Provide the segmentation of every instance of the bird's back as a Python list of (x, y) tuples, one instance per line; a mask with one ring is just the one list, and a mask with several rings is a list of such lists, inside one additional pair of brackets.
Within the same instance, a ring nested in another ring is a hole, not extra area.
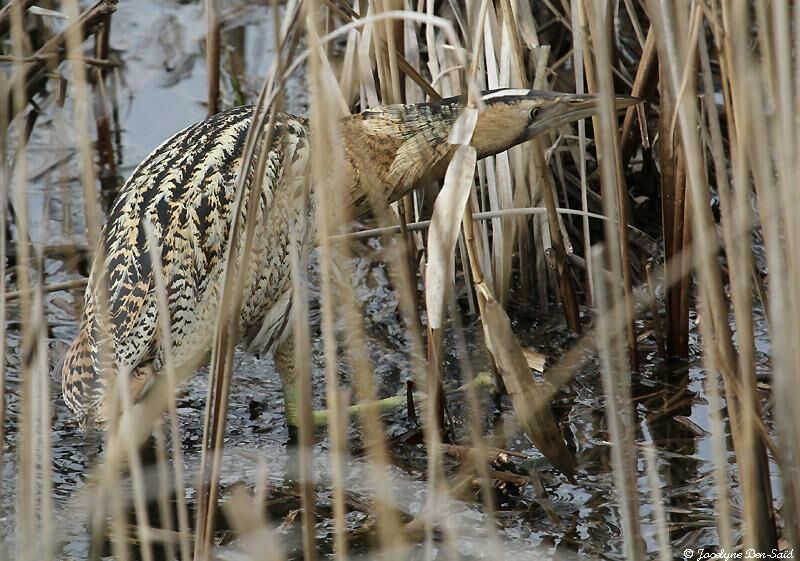
[[(245, 141), (252, 116), (252, 107), (246, 106), (229, 110), (179, 132), (156, 148), (133, 172), (116, 199), (103, 232), (103, 254), (95, 262), (87, 292), (81, 331), (64, 359), (64, 397), (74, 410), (86, 412), (99, 406), (91, 396), (102, 396), (104, 381), (99, 374), (98, 351), (102, 339), (98, 321), (102, 314), (109, 318), (108, 331), (116, 367), (134, 369), (146, 363), (160, 364), (162, 351), (158, 325), (158, 305), (146, 227), (148, 221), (159, 245), (172, 335), (172, 354), (177, 364), (192, 360), (209, 349), (221, 292), (222, 275), (235, 206), (236, 184), (242, 161)], [(304, 169), (308, 156), (308, 133), (306, 120), (283, 114), (278, 119), (258, 201), (253, 252), (247, 267), (241, 326), (245, 332), (258, 333), (261, 323), (275, 305), (284, 305), (282, 299), (290, 287), (289, 238), (296, 234), (304, 245), (309, 245), (308, 216), (312, 206), (304, 182)], [(248, 199), (250, 180), (242, 199)], [(97, 281), (104, 275), (107, 288)], [(262, 345), (274, 343), (268, 335)], [(246, 205), (242, 205), (242, 219), (246, 214)]]

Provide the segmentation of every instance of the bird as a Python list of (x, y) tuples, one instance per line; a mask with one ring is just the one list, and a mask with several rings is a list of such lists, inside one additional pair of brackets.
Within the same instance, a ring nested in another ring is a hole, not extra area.
[[(162, 143), (139, 164), (121, 188), (111, 208), (101, 235), (102, 248), (92, 265), (78, 332), (61, 361), (62, 397), (82, 428), (105, 425), (109, 417), (110, 385), (124, 375), (134, 402), (142, 397), (165, 366), (164, 346), (159, 324), (159, 306), (146, 222), (158, 245), (167, 304), (171, 359), (176, 369), (184, 365), (199, 366), (209, 359), (224, 276), (225, 256), (234, 219), (237, 178), (242, 168), (245, 141), (253, 116), (254, 106), (241, 106), (224, 111), (180, 131)], [(311, 156), (311, 126), (308, 118), (278, 112), (258, 198), (251, 258), (246, 267), (239, 326), (243, 346), (251, 352), (272, 353), (284, 388), (286, 425), (296, 427), (298, 420), (291, 317), (292, 300), (291, 239), (297, 240), (301, 255), (306, 255), (315, 247), (314, 189), (307, 187)], [(343, 180), (349, 188), (351, 216), (364, 215), (374, 200), (388, 205), (420, 186), (442, 178), (457, 146), (448, 142), (451, 130), (468, 105), (464, 95), (425, 103), (384, 105), (340, 118), (339, 129), (343, 158)], [(545, 132), (599, 113), (602, 99), (594, 95), (505, 88), (480, 92), (480, 110), (471, 141), (479, 158), (495, 155)], [(616, 110), (640, 103), (639, 98), (614, 96)], [(245, 181), (243, 197), (248, 200), (250, 181)], [(100, 328), (101, 311), (108, 321)]]

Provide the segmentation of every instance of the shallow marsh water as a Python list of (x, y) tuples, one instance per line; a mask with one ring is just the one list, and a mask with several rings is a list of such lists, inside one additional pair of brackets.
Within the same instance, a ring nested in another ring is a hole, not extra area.
[[(486, 394), (487, 428), (507, 436), (503, 446), (528, 454), (543, 471), (543, 480), (561, 524), (555, 524), (536, 501), (530, 486), (497, 492), (497, 528), (506, 559), (624, 558), (605, 419), (603, 394), (597, 359), (592, 356), (554, 406), (579, 458), (580, 474), (572, 485), (541, 461), (541, 455), (516, 433), (508, 401), (498, 413)], [(205, 21), (198, 3), (148, 1), (122, 2), (112, 20), (111, 47), (123, 64), (112, 80), (117, 91), (118, 115), (115, 151), (123, 178), (163, 139), (205, 116), (206, 76), (202, 49)], [(651, 338), (642, 345), (642, 367), (632, 381), (638, 427), (637, 442), (655, 443), (673, 551), (716, 544), (710, 412), (699, 357), (680, 365), (659, 364)], [(51, 98), (35, 127), (28, 154), (28, 188), (32, 239), (49, 247), (68, 245), (77, 247), (78, 262), (52, 254), (44, 260), (45, 283), (78, 278), (87, 271), (80, 185), (73, 130)], [(267, 466), (269, 480), (277, 489), (286, 488), (287, 454), (281, 389), (271, 359), (240, 353), (236, 354), (222, 485), (254, 485), (261, 461)], [(364, 307), (375, 374), (381, 397), (401, 391), (410, 372), (408, 342), (398, 316), (398, 303), (377, 241), (358, 243), (351, 266), (358, 296)], [(63, 558), (85, 558), (88, 540), (81, 519), (66, 516), (84, 485), (84, 472), (97, 458), (97, 441), (77, 430), (60, 397), (60, 381), (54, 378), (51, 384), (53, 411), (53, 487), (64, 539)], [(224, 16), (226, 41), (237, 46), (231, 54), (244, 71), (239, 87), (249, 102), (257, 92), (273, 55), (269, 7), (229, 2)], [(15, 541), (16, 442), (19, 416), (19, 308), (12, 304), (7, 325), (8, 410), (5, 463), (0, 481), (0, 537), (9, 556)], [(412, 516), (420, 512), (426, 500), (424, 447), (415, 441), (395, 441), (392, 485), (400, 510)], [(513, 306), (515, 329), (524, 345), (554, 356), (571, 343), (558, 315), (544, 314), (521, 304)], [(186, 466), (190, 474), (199, 464), (206, 377), (204, 369), (182, 390), (178, 401)], [(451, 501), (448, 516), (466, 558), (495, 558), (486, 550), (485, 520), (478, 495)], [(51, 364), (55, 363), (77, 330), (75, 310), (83, 291), (46, 294), (46, 314), (50, 327)], [(326, 460), (328, 441), (322, 433), (317, 438), (317, 459), (320, 548), (331, 549), (333, 522), (324, 515), (330, 500), (330, 480)], [(487, 370), (477, 318), (464, 315), (469, 364), (476, 371)], [(644, 460), (638, 463), (643, 532), (649, 552), (656, 548)], [(356, 457), (348, 466), (348, 491), (353, 498), (368, 501), (371, 495), (363, 463)], [(316, 406), (323, 405), (322, 345), (318, 332), (318, 309), (312, 308)], [(446, 370), (448, 387), (463, 384), (455, 343), (451, 341)], [(756, 324), (760, 374), (769, 376), (764, 319)], [(403, 412), (386, 418), (387, 435), (398, 436), (414, 427)], [(305, 111), (302, 82), (290, 83), (290, 111)], [(368, 523), (369, 515), (354, 509), (348, 520), (353, 530)], [(235, 539), (219, 548), (220, 557), (234, 559), (239, 545)], [(465, 426), (464, 410), (457, 399), (451, 403), (457, 426)], [(692, 354), (698, 356), (699, 344), (692, 330)], [(728, 474), (731, 483), (738, 477), (733, 463)], [(734, 494), (734, 515), (742, 499)], [(285, 510), (300, 507), (289, 499)], [(227, 87), (228, 103), (235, 97)]]

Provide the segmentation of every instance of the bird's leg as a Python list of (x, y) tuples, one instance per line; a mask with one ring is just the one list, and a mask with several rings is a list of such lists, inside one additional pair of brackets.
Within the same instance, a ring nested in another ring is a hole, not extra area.
[(298, 399), (295, 363), (294, 338), (291, 332), (277, 347), (274, 353), (274, 359), (277, 370), (281, 378), (283, 388), (285, 407), (285, 415), (290, 441), (297, 441), (297, 428), (299, 424), (298, 409)]
[(148, 362), (135, 368), (132, 373), (130, 384), (130, 390), (133, 403), (138, 402), (147, 392), (153, 384), (156, 376), (156, 372), (152, 362)]

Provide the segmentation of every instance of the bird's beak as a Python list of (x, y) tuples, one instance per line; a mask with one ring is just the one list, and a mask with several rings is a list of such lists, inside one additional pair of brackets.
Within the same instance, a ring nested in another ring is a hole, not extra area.
[[(600, 112), (603, 99), (599, 96), (584, 94), (561, 94), (549, 103), (542, 105), (539, 115), (529, 124), (527, 132), (530, 138), (546, 131), (555, 129), (569, 123), (592, 116)], [(614, 106), (617, 111), (641, 103), (641, 99), (635, 97), (617, 94), (614, 98)]]

